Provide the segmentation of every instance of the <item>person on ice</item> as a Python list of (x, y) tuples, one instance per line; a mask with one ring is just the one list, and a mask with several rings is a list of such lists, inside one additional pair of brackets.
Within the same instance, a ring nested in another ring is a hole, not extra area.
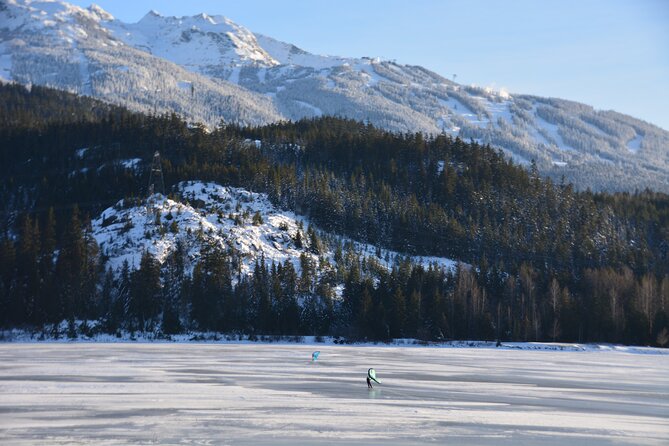
[(376, 379), (376, 374), (374, 369), (370, 368), (369, 370), (368, 368), (368, 374), (366, 379), (368, 387), (368, 389), (373, 389), (373, 386), (371, 382), (372, 380), (379, 384), (381, 383)]

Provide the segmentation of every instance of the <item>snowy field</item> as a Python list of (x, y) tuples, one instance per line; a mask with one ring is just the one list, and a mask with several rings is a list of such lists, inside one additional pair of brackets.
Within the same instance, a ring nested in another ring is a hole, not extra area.
[[(453, 348), (262, 344), (125, 344), (69, 343), (35, 344), (0, 344), (0, 445), (114, 444), (189, 444), (238, 445), (267, 444), (440, 444), (512, 445), (521, 444), (558, 445), (600, 444), (669, 445), (669, 355), (598, 351), (540, 351), (482, 348)], [(382, 384), (368, 392), (364, 378), (368, 367), (374, 367)], [(311, 351), (321, 350), (319, 361), (311, 363)]]

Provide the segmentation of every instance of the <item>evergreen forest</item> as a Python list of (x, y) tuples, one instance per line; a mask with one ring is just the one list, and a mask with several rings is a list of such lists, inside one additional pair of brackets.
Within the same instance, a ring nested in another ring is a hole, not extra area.
[[(419, 339), (429, 341), (464, 339), (531, 341), (602, 342), (665, 346), (669, 344), (669, 195), (648, 190), (614, 194), (577, 191), (574, 185), (540, 177), (536, 165), (518, 166), (496, 149), (443, 134), (399, 133), (380, 130), (367, 123), (332, 116), (252, 127), (222, 122), (213, 130), (172, 115), (148, 115), (48, 88), (0, 84), (0, 327), (42, 330), (58, 337), (61, 321), (93, 331), (155, 331), (166, 335), (192, 331), (269, 335), (330, 335), (355, 340)], [(191, 274), (186, 271), (177, 251), (161, 264), (145, 253), (138, 268), (108, 269), (91, 233), (91, 219), (119, 201), (140, 202), (146, 197), (152, 155), (160, 150), (166, 191), (186, 180), (209, 181), (267, 194), (275, 206), (307, 217), (314, 227), (304, 241), (317, 256), (325, 243), (335, 252), (333, 265), (319, 266), (304, 260), (299, 274), (291, 264), (267, 264), (261, 257), (250, 276), (237, 275), (232, 252), (213, 247), (201, 256)], [(338, 244), (336, 235), (407, 255), (388, 269), (369, 261), (349, 246)], [(454, 270), (412, 263), (412, 255), (445, 257), (460, 261)], [(118, 161), (141, 158), (146, 168), (126, 169)], [(334, 290), (343, 283), (340, 296)]]

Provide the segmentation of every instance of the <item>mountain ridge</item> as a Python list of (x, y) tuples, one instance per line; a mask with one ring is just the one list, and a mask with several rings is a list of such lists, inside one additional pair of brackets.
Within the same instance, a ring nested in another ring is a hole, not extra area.
[(500, 148), (518, 163), (529, 165), (533, 159), (543, 175), (574, 182), (579, 189), (630, 191), (647, 188), (669, 192), (669, 132), (651, 124), (613, 111), (600, 111), (574, 101), (513, 94), (458, 84), (424, 68), (370, 58), (353, 58), (314, 55), (291, 44), (254, 33), (220, 15), (201, 14), (189, 17), (165, 17), (152, 11), (135, 24), (125, 24), (96, 6), (82, 8), (55, 1), (7, 0), (0, 14), (0, 77), (20, 83), (45, 85), (92, 96), (144, 112), (176, 112), (188, 119), (214, 128), (222, 120), (253, 125), (325, 115), (341, 116), (364, 121), (392, 131), (405, 132), (444, 133)]

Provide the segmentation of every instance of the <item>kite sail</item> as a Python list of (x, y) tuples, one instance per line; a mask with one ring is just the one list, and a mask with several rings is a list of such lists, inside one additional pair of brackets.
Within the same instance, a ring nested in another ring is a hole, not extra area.
[(316, 361), (318, 358), (320, 354), (320, 351), (316, 351), (312, 353), (312, 361)]
[(369, 368), (371, 369), (368, 369), (368, 377), (377, 383), (380, 384), (376, 377), (376, 373), (374, 369), (373, 368)]

